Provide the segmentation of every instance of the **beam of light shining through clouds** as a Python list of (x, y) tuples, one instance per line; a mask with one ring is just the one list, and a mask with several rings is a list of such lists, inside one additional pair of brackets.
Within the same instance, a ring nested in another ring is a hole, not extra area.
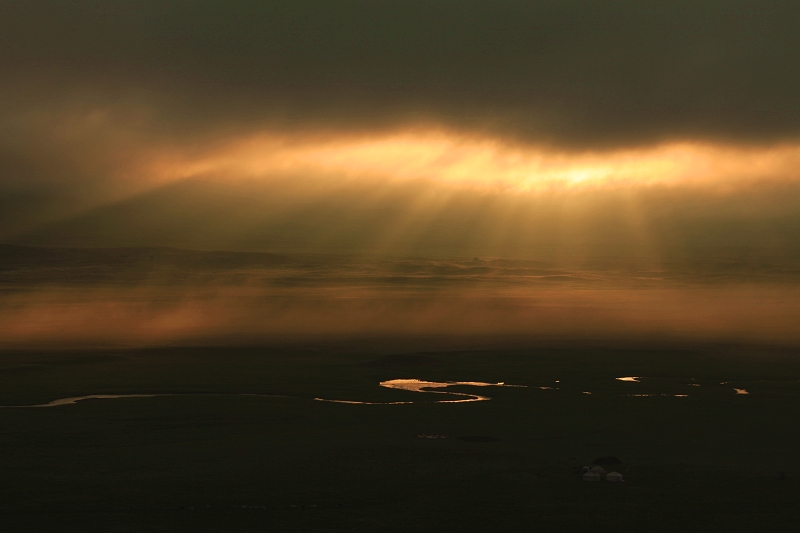
[[(607, 320), (613, 331), (702, 332), (700, 336), (742, 334), (787, 338), (794, 309), (780, 293), (793, 294), (800, 251), (800, 143), (797, 6), (786, 2), (517, 2), (319, 2), (240, 3), (132, 0), (29, 3), (0, 0), (0, 62), (0, 242), (14, 245), (111, 249), (160, 247), (282, 254), (324, 254), (325, 267), (303, 265), (301, 279), (317, 278), (327, 291), (316, 295), (283, 285), (297, 279), (270, 264), (243, 268), (235, 261), (208, 272), (139, 254), (131, 268), (54, 268), (45, 275), (21, 249), (7, 249), (5, 283), (15, 288), (2, 305), (0, 323), (9, 340), (70, 336), (104, 335), (93, 324), (108, 321), (108, 331), (126, 338), (179, 339), (203, 329), (257, 335), (296, 332), (305, 319), (319, 333), (467, 331), (602, 331)], [(453, 298), (441, 291), (432, 299), (416, 284), (436, 269), (460, 271)], [(548, 280), (580, 279), (584, 286), (539, 285), (529, 267), (497, 269), (498, 260), (541, 261)], [(213, 299), (240, 319), (228, 320), (202, 303), (192, 285), (209, 288)], [(175, 292), (149, 287), (166, 276), (182, 287)], [(355, 273), (376, 273), (368, 287), (350, 284)], [(421, 273), (399, 272), (418, 258), (429, 258)], [(262, 300), (236, 303), (252, 285)], [(746, 324), (754, 310), (761, 310), (752, 323), (766, 324), (757, 335)], [(257, 308), (273, 319), (262, 324), (247, 315)], [(480, 292), (500, 277), (507, 286)], [(345, 255), (353, 261), (342, 271), (338, 262)]]

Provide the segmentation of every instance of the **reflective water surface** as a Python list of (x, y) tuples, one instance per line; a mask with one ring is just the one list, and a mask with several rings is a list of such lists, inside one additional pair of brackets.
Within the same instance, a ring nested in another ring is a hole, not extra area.
[(83, 400), (100, 399), (138, 398), (164, 396), (168, 394), (133, 394), (115, 395), (97, 394), (95, 395), (90, 395), (57, 399), (47, 403), (30, 405), (22, 405), (0, 406), (4, 408), (34, 408), (55, 407), (65, 405), (71, 405)]
[[(380, 382), (380, 387), (403, 390), (411, 392), (439, 394), (459, 397), (455, 399), (439, 400), (431, 403), (461, 403), (491, 400), (491, 397), (474, 394), (460, 392), (429, 390), (454, 386), (499, 387), (510, 387), (525, 388), (525, 385), (509, 385), (502, 382), (495, 383), (475, 382), (460, 382), (456, 381), (442, 382), (428, 381), (416, 379), (395, 379)], [(318, 401), (352, 404), (379, 405), (391, 405), (417, 403), (413, 401), (376, 402), (341, 400), (335, 400), (320, 398), (314, 398)]]
[[(432, 403), (458, 403), (491, 400), (488, 396), (460, 392), (429, 390), (453, 386), (498, 387), (514, 387), (525, 388), (525, 385), (508, 385), (502, 382), (496, 383), (472, 382), (438, 382), (413, 379), (397, 379), (381, 382), (380, 386), (388, 388), (424, 393), (443, 394), (458, 398), (438, 400)], [(249, 393), (141, 393), (139, 394), (98, 394), (61, 398), (46, 403), (27, 405), (5, 405), (0, 408), (37, 408), (56, 407), (75, 404), (82, 401), (93, 400), (133, 398), (147, 398), (171, 396), (247, 396), (293, 398), (302, 398), (297, 396), (278, 395)], [(332, 399), (316, 397), (315, 401), (349, 404), (382, 405), (399, 405), (417, 403), (413, 401), (374, 402)], [(539, 387), (543, 389), (548, 389), (551, 387)]]
[(40, 408), (55, 407), (75, 404), (80, 401), (91, 400), (134, 398), (148, 398), (172, 396), (242, 396), (271, 397), (292, 398), (293, 396), (250, 393), (143, 393), (141, 394), (99, 394), (71, 397), (56, 399), (44, 404), (20, 405), (0, 405), (0, 408)]
[[(449, 381), (441, 382), (416, 379), (393, 379), (378, 383), (381, 387), (417, 393), (439, 394), (448, 397), (429, 403), (465, 403), (491, 400), (491, 397), (473, 393), (437, 390), (455, 386), (482, 387), (503, 387), (528, 388), (528, 385), (513, 385), (502, 382), (493, 383), (472, 381)], [(85, 400), (94, 400), (136, 398), (148, 398), (170, 396), (249, 396), (260, 397), (303, 398), (298, 396), (251, 393), (140, 393), (138, 394), (98, 394), (60, 398), (46, 403), (27, 405), (2, 405), (0, 408), (40, 408), (72, 405)], [(402, 405), (420, 403), (413, 400), (378, 402), (323, 398), (315, 396), (314, 401), (361, 405)], [(689, 394), (637, 393), (623, 395), (631, 397), (653, 397), (657, 396), (680, 397), (688, 397)], [(640, 382), (639, 375), (614, 378), (619, 381)], [(743, 388), (733, 388), (737, 395), (750, 395), (749, 391)], [(561, 390), (557, 387), (543, 386), (531, 386), (531, 388), (546, 390)], [(591, 391), (581, 391), (585, 395), (592, 395)], [(696, 383), (689, 383), (688, 386), (701, 386)], [(435, 437), (424, 435), (419, 438), (433, 438)]]

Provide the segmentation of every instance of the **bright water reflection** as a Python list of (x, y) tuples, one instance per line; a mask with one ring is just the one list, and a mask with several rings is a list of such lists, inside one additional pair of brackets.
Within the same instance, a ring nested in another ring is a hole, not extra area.
[[(491, 400), (488, 396), (458, 392), (429, 390), (451, 386), (504, 387), (527, 387), (523, 385), (508, 385), (504, 383), (464, 382), (437, 382), (414, 379), (397, 379), (381, 382), (380, 386), (388, 388), (404, 390), (414, 392), (441, 394), (458, 397), (454, 399), (440, 400), (432, 403), (458, 403)], [(143, 393), (139, 394), (98, 394), (61, 398), (46, 403), (27, 405), (5, 405), (0, 408), (37, 408), (56, 407), (75, 404), (82, 401), (91, 400), (134, 398), (149, 398), (171, 396), (247, 396), (293, 398), (300, 398), (295, 396), (249, 393)], [(326, 399), (318, 397), (313, 400), (336, 403), (353, 404), (400, 405), (417, 403), (413, 401), (372, 402), (347, 400)], [(539, 387), (543, 389), (548, 389), (551, 387)]]
[(526, 388), (522, 385), (507, 385), (503, 382), (494, 383), (476, 382), (438, 382), (426, 381), (415, 379), (396, 379), (379, 383), (382, 387), (405, 390), (415, 392), (424, 392), (442, 394), (465, 397), (463, 399), (447, 400), (441, 400), (436, 403), (452, 403), (478, 401), (490, 400), (490, 397), (483, 396), (472, 394), (452, 392), (427, 390), (427, 389), (442, 388), (458, 385), (467, 386), (485, 387), (489, 386)]
[[(439, 400), (431, 403), (461, 403), (491, 400), (491, 397), (474, 394), (448, 391), (429, 390), (431, 389), (444, 388), (452, 386), (501, 387), (511, 387), (524, 388), (527, 386), (521, 385), (508, 385), (503, 382), (494, 383), (476, 382), (439, 382), (427, 381), (416, 379), (396, 379), (380, 382), (380, 386), (387, 388), (403, 390), (413, 392), (423, 393), (442, 394), (450, 396), (457, 396), (457, 399)], [(412, 401), (377, 402), (339, 400), (333, 400), (321, 398), (316, 398), (314, 400), (338, 403), (374, 405), (391, 405), (417, 403)]]

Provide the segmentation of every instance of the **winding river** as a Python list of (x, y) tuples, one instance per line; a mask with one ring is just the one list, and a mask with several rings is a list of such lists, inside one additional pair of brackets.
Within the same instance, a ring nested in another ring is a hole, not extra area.
[[(441, 382), (416, 379), (393, 379), (378, 383), (381, 387), (409, 392), (442, 395), (441, 399), (425, 403), (462, 403), (488, 401), (491, 397), (481, 394), (443, 390), (449, 387), (500, 387), (529, 388), (525, 385), (513, 385), (502, 382), (493, 383), (472, 381), (449, 381)], [(97, 394), (59, 398), (46, 403), (27, 405), (0, 405), (0, 408), (44, 408), (71, 405), (88, 400), (97, 400), (135, 398), (148, 398), (174, 396), (231, 396), (310, 399), (305, 396), (251, 393), (140, 393), (136, 394)], [(423, 402), (416, 400), (377, 402), (324, 398), (315, 396), (314, 401), (361, 405), (403, 405)], [(623, 396), (643, 397), (658, 396), (689, 397), (687, 393), (671, 394), (641, 392)], [(641, 376), (625, 376), (614, 378), (618, 381), (633, 383), (641, 383)], [(750, 395), (745, 388), (734, 388), (736, 395)], [(542, 386), (534, 387), (544, 390), (558, 390), (560, 387)], [(688, 383), (692, 386), (701, 386), (697, 383)], [(590, 391), (583, 391), (583, 394), (590, 395)], [(721, 382), (720, 385), (725, 385), (729, 382)]]
[[(491, 400), (488, 396), (459, 392), (431, 390), (453, 386), (496, 387), (526, 387), (522, 385), (508, 385), (504, 383), (464, 382), (437, 382), (414, 379), (397, 379), (380, 382), (381, 387), (420, 393), (430, 393), (447, 395), (455, 398), (439, 400), (431, 403), (459, 403)], [(5, 405), (0, 408), (43, 408), (73, 405), (81, 401), (132, 398), (148, 398), (173, 396), (238, 396), (284, 398), (303, 398), (299, 396), (249, 393), (142, 393), (138, 394), (98, 394), (60, 398), (46, 403), (27, 405)], [(316, 397), (315, 401), (350, 404), (373, 405), (396, 405), (418, 403), (414, 401), (373, 402), (329, 399)]]
[[(431, 390), (453, 386), (498, 387), (510, 387), (525, 388), (525, 385), (508, 385), (503, 382), (496, 383), (474, 382), (438, 382), (415, 379), (396, 379), (380, 382), (380, 387), (403, 390), (412, 392), (423, 393), (442, 394), (457, 398), (440, 400), (430, 403), (464, 403), (490, 400), (491, 397), (468, 393), (447, 391)], [(373, 405), (389, 405), (419, 403), (414, 401), (376, 402), (370, 402), (343, 400), (336, 400), (320, 398), (314, 398), (318, 401), (352, 404)]]

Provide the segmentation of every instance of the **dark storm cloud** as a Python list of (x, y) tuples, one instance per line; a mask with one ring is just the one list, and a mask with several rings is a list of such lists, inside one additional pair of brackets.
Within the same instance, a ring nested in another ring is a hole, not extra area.
[(268, 124), (281, 127), (389, 127), (416, 121), (430, 121), (564, 145), (603, 146), (683, 138), (768, 142), (799, 136), (800, 126), (800, 3), (788, 1), (580, 1), (444, 0), (432, 1), (300, 0), (262, 2), (53, 0), (5, 1), (0, 1), (0, 84), (6, 107), (35, 108), (85, 102), (111, 104), (135, 100), (153, 107), (159, 129), (179, 128), (184, 134)]

